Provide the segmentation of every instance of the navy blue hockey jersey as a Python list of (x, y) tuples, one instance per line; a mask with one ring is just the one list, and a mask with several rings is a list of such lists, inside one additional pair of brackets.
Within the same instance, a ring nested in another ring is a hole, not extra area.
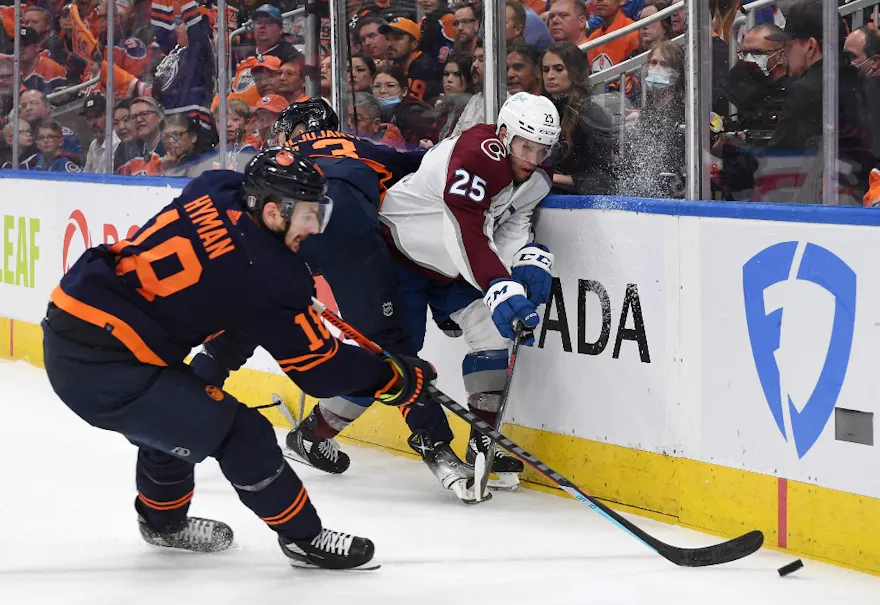
[(143, 363), (164, 366), (180, 366), (191, 349), (224, 329), (242, 332), (267, 349), (302, 390), (318, 398), (342, 394), (371, 395), (395, 378), (390, 366), (367, 351), (345, 344), (333, 337), (310, 305), (315, 286), (304, 262), (246, 214), (241, 199), (242, 174), (230, 171), (210, 171), (189, 183), (180, 196), (149, 221), (129, 240), (88, 249), (65, 276), (52, 294), (52, 301), (68, 313), (111, 332)]
[(416, 172), (427, 150), (401, 151), (340, 131), (323, 130), (307, 132), (288, 142), (288, 146), (311, 158), (332, 157), (346, 157), (359, 160), (374, 170), (379, 177), (380, 191), (380, 203), (384, 197), (385, 191), (406, 176)]

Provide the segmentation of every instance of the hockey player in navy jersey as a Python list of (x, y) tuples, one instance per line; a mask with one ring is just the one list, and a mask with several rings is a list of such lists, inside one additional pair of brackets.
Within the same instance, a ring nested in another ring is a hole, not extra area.
[(294, 565), (340, 569), (374, 569), (372, 541), (324, 528), (302, 482), (284, 460), (268, 419), (195, 375), (183, 361), (191, 349), (224, 329), (244, 333), (272, 354), (289, 377), (304, 391), (323, 398), (343, 394), (374, 398), (390, 405), (420, 405), (425, 396), (421, 388), (436, 376), (430, 364), (404, 355), (381, 358), (333, 338), (310, 303), (314, 290), (311, 274), (298, 253), (308, 238), (327, 229), (333, 203), (326, 195), (327, 183), (320, 169), (295, 151), (274, 147), (255, 156), (243, 173), (210, 171), (188, 184), (182, 193), (128, 240), (88, 249), (54, 289), (43, 325), (45, 366), (55, 392), (75, 413), (94, 426), (122, 434), (138, 447), (136, 508), (141, 535), (149, 544), (198, 551), (217, 551), (230, 547), (233, 531), (221, 521), (186, 516), (194, 491), (193, 466), (213, 456), (243, 503), (276, 532), (282, 551)]
[[(306, 262), (313, 274), (321, 274), (333, 289), (334, 297), (345, 320), (387, 350), (397, 354), (415, 356), (417, 349), (402, 318), (394, 264), (382, 236), (378, 218), (378, 209), (388, 188), (405, 176), (416, 171), (424, 153), (400, 152), (336, 130), (339, 121), (332, 109), (321, 98), (292, 104), (276, 122), (275, 135), (290, 148), (313, 159), (328, 179), (328, 193), (335, 203), (334, 219), (325, 232), (303, 243), (298, 256)], [(349, 459), (332, 438), (373, 403), (372, 397), (354, 397), (347, 395), (322, 399), (322, 403), (288, 435), (287, 444), (296, 458), (326, 472), (341, 473), (348, 469)], [(427, 432), (438, 436), (445, 446), (436, 448), (424, 461), (444, 488), (452, 490), (462, 500), (473, 501), (473, 472), (462, 463), (448, 446), (453, 436), (445, 414), (438, 403), (400, 409), (412, 432)], [(195, 372), (209, 382), (219, 386), (253, 354), (257, 344), (244, 334), (228, 331), (207, 343), (191, 364)]]

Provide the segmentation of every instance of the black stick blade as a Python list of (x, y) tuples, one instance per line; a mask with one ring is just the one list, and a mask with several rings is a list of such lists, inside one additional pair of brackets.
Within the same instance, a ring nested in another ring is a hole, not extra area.
[(728, 563), (748, 556), (760, 549), (763, 544), (764, 537), (761, 531), (754, 530), (743, 535), (725, 542), (711, 546), (699, 548), (680, 548), (662, 543), (653, 545), (659, 554), (676, 565), (687, 567), (701, 567)]

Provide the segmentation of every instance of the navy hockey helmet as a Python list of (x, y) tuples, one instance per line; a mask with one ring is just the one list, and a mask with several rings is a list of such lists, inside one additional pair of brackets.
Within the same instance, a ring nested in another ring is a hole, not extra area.
[(294, 131), (298, 125), (303, 124), (305, 128), (304, 132), (319, 130), (339, 130), (339, 120), (337, 115), (330, 105), (321, 97), (314, 97), (304, 101), (291, 103), (278, 117), (272, 128), (273, 134), (277, 137), (284, 135), (286, 141), (294, 137)]
[(333, 203), (327, 195), (327, 180), (320, 168), (310, 159), (291, 149), (276, 146), (266, 149), (252, 158), (244, 170), (243, 195), (247, 210), (262, 220), (262, 210), (266, 202), (271, 201), (279, 205), (282, 217), (289, 222), (293, 215), (295, 206), (299, 202), (315, 203), (319, 205), (319, 215), (321, 219), (321, 232), (329, 219)]

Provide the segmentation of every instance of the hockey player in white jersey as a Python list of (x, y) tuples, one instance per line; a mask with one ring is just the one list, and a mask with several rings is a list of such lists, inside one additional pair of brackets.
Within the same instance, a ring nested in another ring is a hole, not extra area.
[[(442, 141), (427, 153), (418, 171), (388, 189), (380, 210), (384, 233), (395, 259), (404, 322), (419, 349), (424, 342), (429, 304), (434, 311), (446, 314), (461, 327), (470, 351), (463, 361), (463, 375), (470, 409), (491, 424), (495, 423), (506, 378), (509, 349), (516, 321), (533, 330), (540, 320), (536, 309), (549, 297), (553, 256), (546, 248), (533, 242), (532, 220), (535, 208), (551, 189), (551, 179), (541, 166), (558, 140), (560, 129), (559, 115), (550, 99), (520, 92), (510, 97), (500, 110), (497, 125), (479, 124), (459, 135)], [(411, 435), (409, 442), (447, 489), (466, 484), (458, 479), (473, 475), (473, 470), (462, 464), (449, 447), (452, 433), (439, 427), (435, 434), (425, 430)], [(322, 414), (340, 431), (366, 409), (338, 399), (322, 401), (313, 413)], [(523, 463), (497, 450), (493, 467), (509, 490), (516, 487)], [(484, 452), (489, 446), (472, 430), (467, 458), (478, 448)], [(464, 501), (474, 500), (473, 495), (454, 491)]]

